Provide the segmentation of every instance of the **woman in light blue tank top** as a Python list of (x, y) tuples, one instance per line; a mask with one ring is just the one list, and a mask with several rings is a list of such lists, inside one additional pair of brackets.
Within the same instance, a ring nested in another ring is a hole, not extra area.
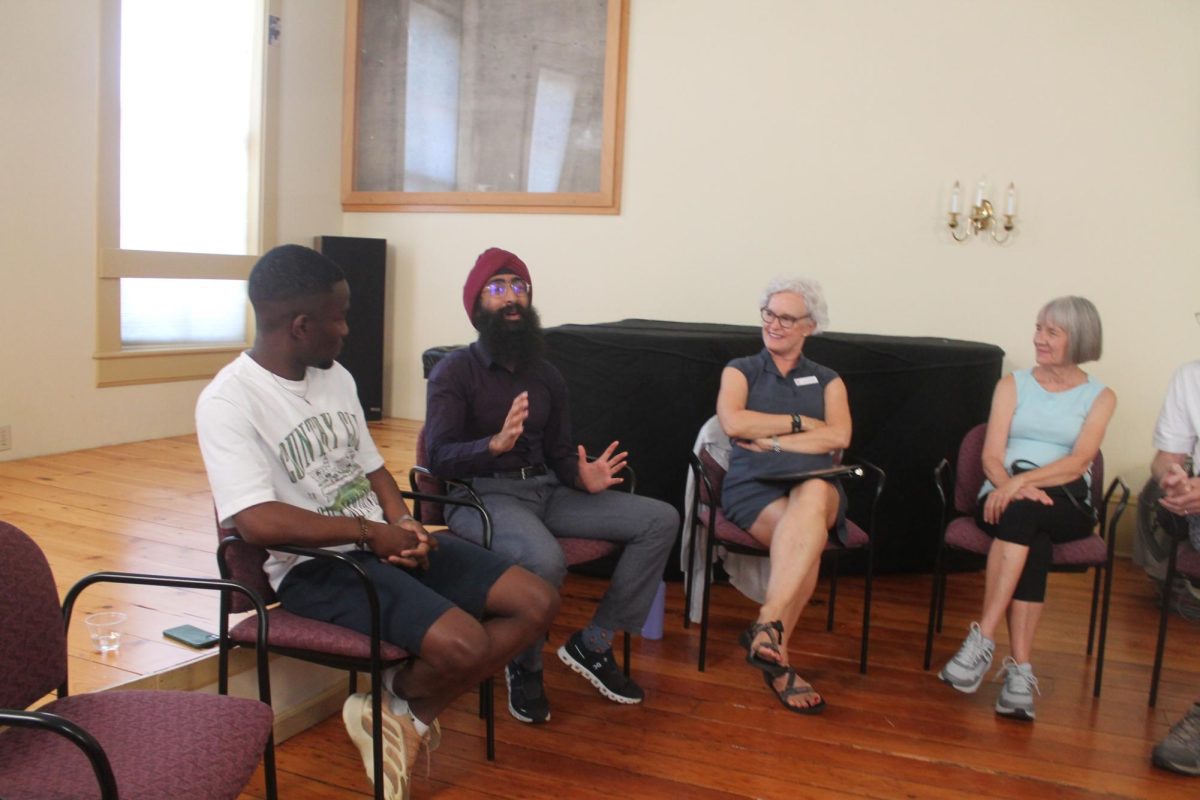
[[(1036, 366), (1004, 376), (995, 389), (982, 456), (982, 468), (987, 478), (980, 492), (976, 524), (995, 540), (989, 550), (983, 607), (979, 622), (973, 623), (961, 648), (939, 673), (941, 679), (967, 694), (976, 691), (993, 660), (995, 631), (1003, 618), (1007, 621), (1012, 652), (1000, 668), (1005, 680), (994, 710), (1000, 715), (1023, 720), (1034, 719), (1033, 696), (1038, 690), (1031, 662), (1031, 649), (1045, 599), (1045, 589), (1054, 545), (1092, 535), (1095, 519), (1085, 487), (1090, 486), (1090, 470), (1116, 405), (1115, 394), (1081, 369), (1079, 364), (1098, 359), (1101, 351), (1101, 322), (1093, 303), (1079, 296), (1053, 299), (1038, 314), (1034, 340)], [(1062, 490), (1074, 483), (1075, 491)]]

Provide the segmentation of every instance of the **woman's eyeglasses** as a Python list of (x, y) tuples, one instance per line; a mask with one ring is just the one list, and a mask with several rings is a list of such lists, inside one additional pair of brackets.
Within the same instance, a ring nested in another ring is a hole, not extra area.
[(790, 329), (798, 322), (804, 319), (811, 317), (811, 313), (798, 317), (787, 315), (780, 315), (776, 314), (768, 308), (764, 306), (760, 310), (761, 319), (766, 325), (770, 325), (776, 322), (784, 329)]
[(515, 278), (510, 281), (500, 280), (493, 280), (483, 286), (483, 293), (495, 297), (503, 297), (510, 288), (514, 296), (519, 297), (527, 294), (531, 288), (531, 284), (519, 278)]

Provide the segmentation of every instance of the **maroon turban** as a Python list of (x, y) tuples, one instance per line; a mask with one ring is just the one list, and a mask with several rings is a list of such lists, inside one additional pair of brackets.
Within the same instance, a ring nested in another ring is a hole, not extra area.
[(504, 273), (513, 274), (531, 285), (529, 272), (523, 261), (513, 253), (494, 247), (486, 250), (478, 258), (466, 279), (463, 289), (463, 304), (469, 319), (474, 324), (473, 315), (475, 304), (484, 287), (494, 275)]

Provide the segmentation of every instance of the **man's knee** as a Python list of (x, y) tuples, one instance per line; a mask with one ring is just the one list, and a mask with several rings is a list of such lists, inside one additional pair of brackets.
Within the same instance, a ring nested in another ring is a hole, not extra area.
[(558, 612), (560, 605), (560, 595), (555, 587), (535, 575), (525, 572), (520, 583), (521, 593), (519, 608), (521, 615), (526, 617), (537, 630), (545, 630), (550, 626)]
[(667, 503), (659, 501), (655, 503), (650, 514), (650, 526), (657, 538), (664, 538), (672, 542), (680, 527), (680, 517), (678, 511)]
[(680, 523), (678, 514), (674, 508), (664, 505), (668, 513), (663, 514), (654, 520), (651, 535), (655, 543), (655, 552), (659, 558), (665, 559), (679, 537)]
[(557, 589), (539, 577), (518, 565), (509, 568), (493, 586), (487, 600), (487, 613), (522, 618), (536, 629), (544, 631), (554, 619), (559, 609), (560, 599)]
[(473, 673), (481, 662), (488, 656), (488, 637), (482, 626), (470, 617), (460, 612), (456, 614), (452, 611), (442, 616), (427, 632), (422, 642), (419, 658), (435, 669), (440, 674), (452, 679)]
[(638, 504), (635, 518), (640, 522), (641, 536), (644, 540), (650, 541), (664, 548), (668, 548), (674, 543), (680, 527), (680, 517), (675, 508), (662, 501), (648, 498), (637, 498), (645, 501)]

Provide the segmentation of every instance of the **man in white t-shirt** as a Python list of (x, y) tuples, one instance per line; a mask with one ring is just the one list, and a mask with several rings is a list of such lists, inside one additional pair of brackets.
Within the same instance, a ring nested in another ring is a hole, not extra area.
[[(1163, 508), (1175, 515), (1186, 517), (1192, 544), (1200, 550), (1200, 477), (1190, 477), (1185, 465), (1190, 456), (1194, 466), (1200, 464), (1200, 361), (1193, 361), (1179, 368), (1172, 379), (1155, 428), (1153, 442), (1157, 451), (1151, 466), (1152, 474), (1162, 487), (1164, 495), (1160, 502)], [(1156, 766), (1192, 776), (1200, 775), (1200, 698), (1190, 710), (1153, 749), (1152, 760)]]
[[(350, 291), (339, 267), (323, 255), (299, 245), (284, 245), (265, 253), (252, 270), (248, 286), (257, 328), (254, 346), (222, 370), (201, 394), (195, 411), (199, 441), (220, 520), (256, 545), (289, 544), (344, 550), (367, 570), (379, 591), (384, 639), (417, 655), (413, 660), (383, 673), (387, 797), (407, 797), (407, 775), (421, 748), (437, 745), (436, 716), (455, 698), (494, 673), (547, 630), (559, 606), (556, 590), (535, 575), (482, 548), (452, 536), (428, 533), (413, 519), (366, 426), (352, 376), (335, 361), (346, 333)], [(367, 599), (352, 571), (326, 559), (312, 559), (271, 552), (264, 568), (285, 609), (369, 634)], [(342, 717), (374, 782), (369, 695), (360, 693), (347, 699)]]

